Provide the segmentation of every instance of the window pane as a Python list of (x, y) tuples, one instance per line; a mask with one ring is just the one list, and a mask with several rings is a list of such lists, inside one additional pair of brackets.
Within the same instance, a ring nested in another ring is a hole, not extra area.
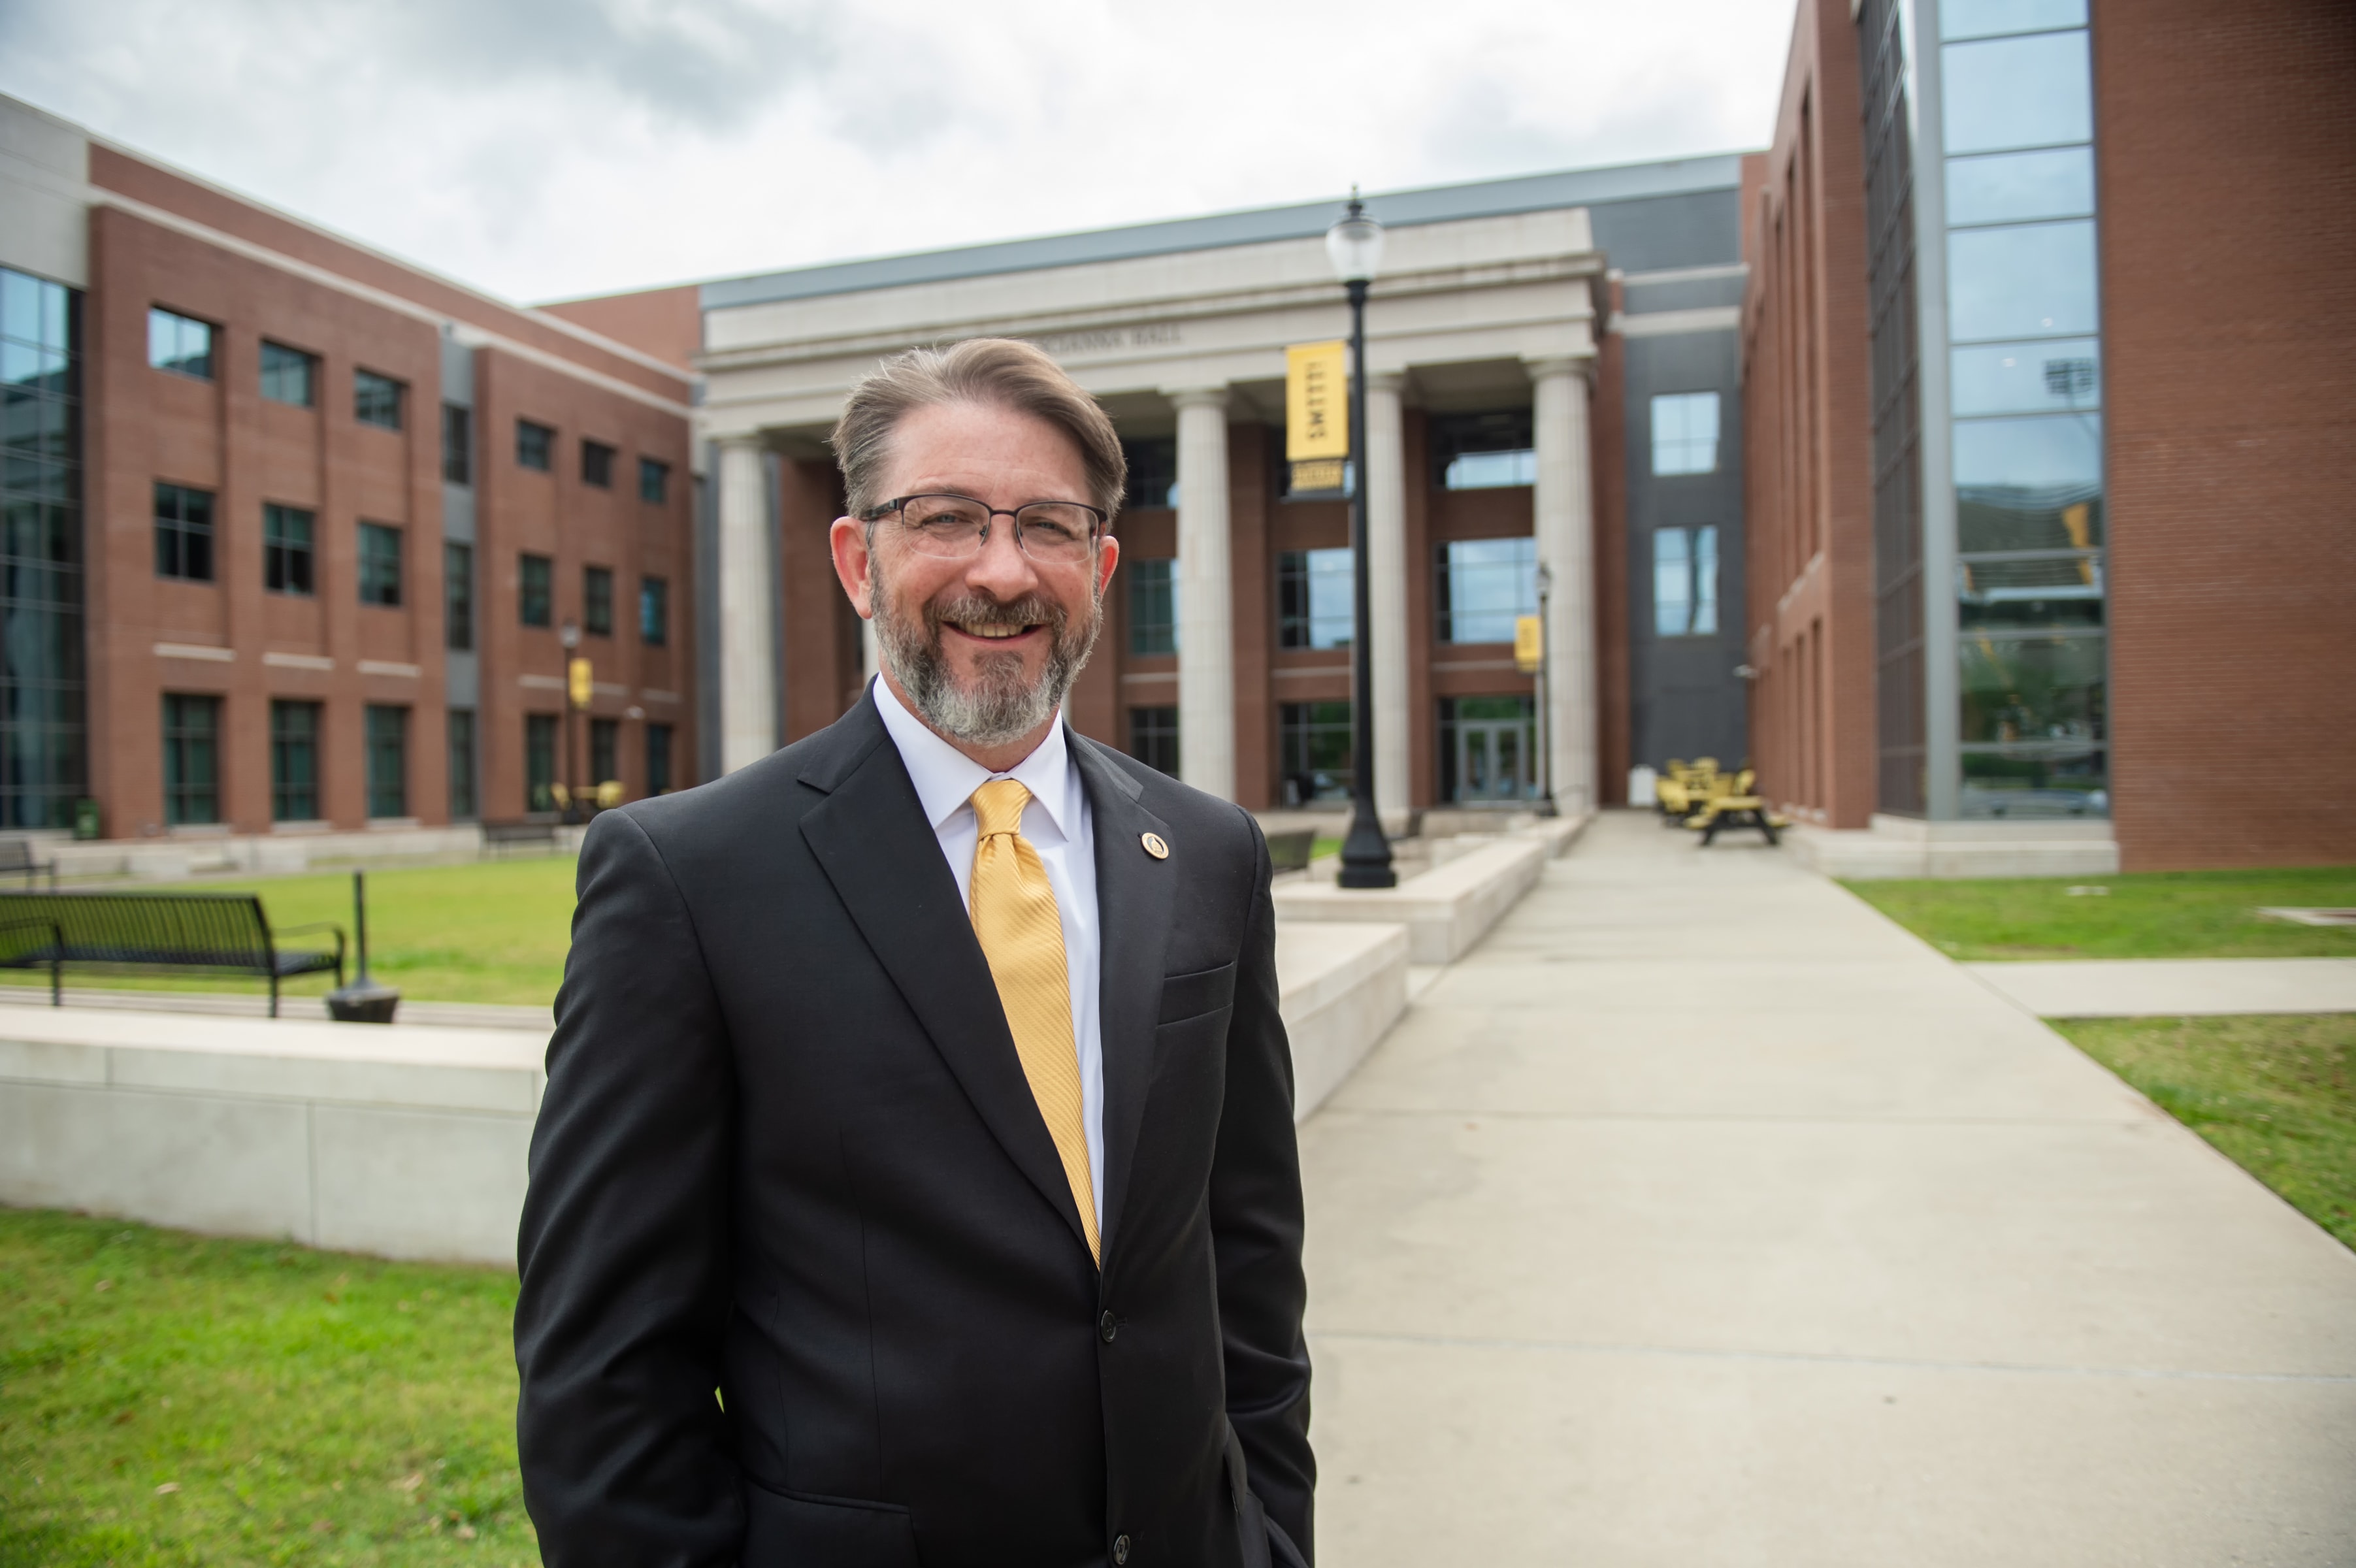
[(1948, 237), (1951, 335), (1955, 341), (2093, 333), (2099, 330), (2094, 223), (2081, 221), (1953, 231)]
[[(1967, 559), (1958, 564), (1958, 624), (1967, 630), (2096, 628), (2104, 624), (2104, 565), (2100, 553), (2041, 555), (2025, 559)], [(2080, 517), (2081, 531), (2091, 534), (2086, 517)]]
[(1461, 490), (1531, 486), (1535, 484), (1536, 458), (1534, 450), (1465, 453), (1450, 460), (1442, 473), (1442, 488), (1452, 490)]
[(402, 383), (365, 370), (355, 373), (355, 416), (358, 422), (397, 431), (402, 425)]
[(464, 486), (471, 484), (471, 410), (460, 405), (445, 403), (443, 407), (443, 478), (447, 483)]
[(2101, 426), (2098, 416), (2091, 415), (1959, 421), (1954, 429), (1959, 550), (1965, 553), (2043, 549), (2090, 549), (2103, 544)]
[(455, 820), (471, 819), (478, 815), (476, 784), (476, 714), (472, 710), (453, 708), (447, 711), (449, 787), (449, 815)]
[(1945, 150), (1949, 155), (2088, 142), (2092, 136), (2087, 34), (2076, 31), (1944, 46), (1942, 54)]
[(535, 812), (553, 811), (559, 718), (554, 714), (536, 714), (526, 715), (526, 811)]
[(409, 711), (406, 707), (372, 705), (367, 707), (369, 814), (372, 818), (395, 818), (407, 816), (406, 777), (406, 737)]
[(1426, 424), (1436, 486), (1451, 489), (1494, 488), (1534, 483), (1534, 442), (1531, 410), (1526, 407), (1475, 413), (1432, 414)]
[(656, 577), (642, 578), (639, 604), (640, 636), (643, 642), (650, 646), (664, 646), (668, 641), (668, 610), (667, 580)]
[(610, 488), (616, 449), (607, 445), (592, 441), (584, 441), (581, 446), (582, 462), (582, 479), (586, 484), (600, 488)]
[(2087, 338), (1965, 347), (1951, 349), (1953, 412), (1958, 418), (1997, 413), (2091, 411), (2100, 405), (2098, 339)]
[(1949, 40), (2051, 28), (2083, 27), (2086, 22), (2086, 0), (1942, 0), (1939, 10), (1942, 37)]
[(521, 467), (540, 471), (549, 471), (552, 467), (554, 433), (551, 428), (527, 420), (519, 420), (517, 426), (517, 463)]
[(1651, 401), (1653, 444), (1653, 471), (1657, 477), (1705, 473), (1716, 471), (1719, 417), (1719, 393), (1713, 392), (1655, 395)]
[(1511, 642), (1517, 617), (1536, 613), (1536, 538), (1524, 536), (1503, 539), (1452, 542), (1440, 547), (1435, 596), (1440, 611), (1440, 639), (1450, 644)]
[(1961, 726), (1965, 750), (1965, 811), (1974, 816), (2098, 814), (2106, 810), (2101, 752), (2105, 740), (2104, 639), (2100, 635), (2012, 637), (1980, 635), (1965, 637), (1959, 647)]
[(445, 645), (454, 650), (471, 650), (474, 646), (473, 623), (474, 584), (474, 553), (471, 545), (457, 542), (444, 542)]
[(1134, 757), (1174, 778), (1180, 772), (1178, 708), (1174, 706), (1152, 706), (1130, 709), (1129, 754)]
[(296, 701), (276, 701), (272, 703), (272, 772), (273, 821), (305, 822), (320, 820), (318, 771), (319, 703)]
[(219, 822), (218, 737), (220, 701), (217, 697), (166, 694), (163, 699), (164, 763), (166, 823), (175, 824), (208, 824)]
[(548, 627), (552, 620), (552, 564), (547, 557), (526, 554), (519, 559), (519, 621), (525, 626)]
[(1280, 746), (1284, 803), (1296, 806), (1316, 801), (1341, 800), (1349, 797), (1354, 773), (1354, 730), (1351, 703), (1341, 701), (1280, 704)]
[(263, 398), (294, 406), (311, 407), (315, 401), (315, 359), (306, 353), (265, 340), (261, 349), (261, 389)]
[(363, 604), (397, 607), (402, 602), (402, 531), (387, 525), (365, 522), (359, 525), (359, 597)]
[(1718, 630), (1718, 585), (1717, 530), (1714, 526), (1703, 526), (1693, 531), (1694, 585), (1692, 630), (1695, 635), (1714, 635)]
[(1176, 444), (1173, 437), (1127, 438), (1121, 443), (1127, 462), (1127, 490), (1123, 504), (1125, 510), (1173, 508), (1176, 504)]
[(613, 574), (609, 568), (599, 566), (584, 567), (584, 629), (590, 634), (605, 636), (611, 634), (613, 628)]
[(639, 462), (639, 495), (643, 501), (659, 504), (667, 500), (669, 465), (654, 459), (642, 457)]
[(1694, 610), (1692, 600), (1693, 565), (1689, 537), (1684, 529), (1656, 529), (1654, 533), (1654, 589), (1655, 634), (1661, 636), (1687, 636), (1693, 628)]
[(1129, 599), (1130, 652), (1143, 656), (1169, 655), (1177, 652), (1178, 589), (1174, 560), (1141, 560), (1132, 564)]
[[(158, 308), (151, 308), (149, 315), (149, 363), (155, 367), (202, 380), (212, 379), (212, 328), (209, 324)], [(9, 336), (21, 336), (12, 329)]]
[(313, 573), (314, 516), (308, 510), (272, 504), (264, 508), (264, 551), (265, 587), (270, 591), (295, 595), (309, 595), (314, 592)]
[(1947, 222), (1952, 226), (2088, 216), (2094, 212), (2094, 172), (2091, 147), (2068, 148), (1949, 159), (1946, 165)]

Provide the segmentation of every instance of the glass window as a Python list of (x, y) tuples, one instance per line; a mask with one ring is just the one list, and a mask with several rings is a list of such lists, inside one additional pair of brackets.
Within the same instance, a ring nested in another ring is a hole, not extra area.
[(1283, 801), (1288, 807), (1349, 798), (1354, 776), (1354, 728), (1351, 704), (1346, 701), (1281, 703), (1280, 707), (1280, 748)]
[(1127, 463), (1127, 487), (1123, 504), (1126, 510), (1174, 508), (1177, 504), (1176, 445), (1174, 437), (1147, 437), (1123, 440), (1122, 446)]
[(319, 745), (321, 705), (316, 702), (276, 700), (271, 703), (271, 760), (273, 822), (312, 822), (321, 820), (319, 794)]
[(546, 812), (555, 810), (554, 789), (557, 779), (559, 715), (548, 714), (526, 714), (525, 753), (527, 794), (526, 810), (530, 812)]
[(2073, 31), (1948, 45), (1942, 49), (1944, 148), (1951, 155), (2090, 142), (2092, 126), (2087, 33)]
[(264, 399), (294, 406), (311, 407), (316, 402), (316, 359), (306, 352), (265, 340), (261, 346), (261, 392)]
[(584, 629), (591, 634), (609, 637), (614, 629), (613, 574), (609, 567), (592, 565), (584, 567)]
[(1715, 392), (1655, 395), (1651, 401), (1653, 469), (1655, 476), (1672, 476), (1714, 472), (1718, 465), (1717, 448), (1719, 431), (1719, 395)]
[(1435, 548), (1434, 599), (1438, 613), (1437, 637), (1441, 643), (1511, 643), (1518, 617), (1537, 614), (1536, 542), (1530, 535), (1511, 538), (1450, 542)]
[(2001, 413), (2092, 411), (2101, 403), (2099, 339), (2092, 338), (1967, 346), (1951, 350), (1951, 392), (1953, 412), (1958, 418)]
[(2090, 216), (2095, 211), (2092, 148), (2082, 146), (1948, 159), (1946, 166), (1947, 222), (1954, 226)]
[(366, 707), (368, 814), (372, 819), (403, 818), (408, 815), (406, 746), (409, 709), (402, 706), (371, 704)]
[(2088, 334), (2099, 331), (2094, 226), (2090, 220), (1954, 231), (1948, 235), (1951, 338), (1957, 341)]
[(650, 721), (646, 726), (647, 767), (647, 794), (653, 796), (669, 792), (673, 787), (672, 760), (672, 725)]
[(204, 582), (213, 581), (213, 496), (209, 492), (158, 481), (155, 487), (155, 570), (158, 576)]
[(618, 751), (619, 721), (610, 718), (592, 718), (589, 726), (589, 736), (591, 781), (594, 786), (619, 779)]
[(517, 423), (517, 463), (519, 467), (544, 472), (552, 470), (555, 433), (552, 428), (529, 420), (519, 419)]
[(396, 431), (402, 428), (402, 384), (395, 380), (364, 370), (355, 371), (355, 418), (359, 423)]
[(474, 550), (470, 543), (445, 541), (444, 566), (445, 646), (453, 650), (466, 650), (474, 649)]
[(445, 483), (463, 486), (471, 485), (471, 454), (472, 430), (471, 409), (456, 404), (444, 403), (442, 413), (442, 454), (443, 478)]
[(1286, 649), (1346, 649), (1352, 645), (1355, 622), (1354, 598), (1355, 573), (1352, 551), (1345, 547), (1280, 553), (1278, 559), (1279, 647)]
[(468, 820), (478, 816), (477, 788), (477, 715), (472, 709), (454, 708), (447, 710), (449, 789), (449, 816), (454, 820)]
[[(1965, 559), (1958, 564), (1958, 624), (1966, 630), (2099, 628), (2104, 621), (2104, 564), (2100, 552), (2075, 554), (2056, 551)], [(2090, 534), (2090, 506), (2073, 508), (2081, 538)]]
[(652, 458), (641, 457), (638, 464), (638, 492), (642, 501), (658, 504), (667, 501), (669, 467), (668, 464)]
[(1717, 530), (1713, 525), (1691, 529), (1665, 528), (1654, 531), (1653, 575), (1655, 635), (1665, 637), (1713, 635), (1719, 630)]
[(603, 443), (585, 440), (581, 445), (582, 479), (584, 484), (598, 488), (611, 488), (616, 448)]
[(1516, 801), (1533, 798), (1537, 790), (1534, 698), (1526, 694), (1440, 699), (1440, 779), (1442, 799), (1458, 803)]
[(61, 285), (0, 266), (0, 633), (5, 637), (0, 661), (0, 824), (14, 830), (70, 827), (77, 800), (87, 794), (80, 483), (80, 294)]
[(1178, 589), (1174, 561), (1167, 559), (1133, 561), (1130, 566), (1129, 604), (1130, 639), (1131, 654), (1148, 656), (1174, 654), (1178, 648)]
[(1432, 415), (1427, 425), (1434, 487), (1446, 489), (1474, 489), (1532, 485), (1535, 481), (1535, 455), (1531, 410), (1525, 408), (1472, 413)]
[(639, 599), (640, 640), (646, 645), (659, 647), (666, 645), (668, 638), (668, 584), (665, 578), (649, 576), (641, 578)]
[(547, 627), (552, 624), (552, 564), (548, 557), (526, 553), (519, 557), (519, 623), (527, 627)]
[(151, 367), (208, 381), (214, 378), (214, 328), (210, 324), (155, 306), (148, 312), (148, 355)]
[(1131, 708), (1129, 712), (1129, 752), (1132, 757), (1170, 776), (1177, 777), (1180, 766), (1179, 739), (1179, 710), (1174, 704)]
[(314, 571), (315, 516), (310, 510), (273, 504), (264, 506), (264, 553), (265, 587), (272, 592), (302, 596), (314, 594)]
[(2100, 635), (1983, 636), (1966, 636), (1962, 642), (1962, 737), (1965, 743), (2073, 743), (2081, 746), (2104, 739), (2103, 692), (2105, 640)]
[(1942, 0), (1939, 10), (1942, 38), (1949, 40), (2046, 29), (2083, 27), (2087, 18), (2086, 0)]
[(2029, 550), (2078, 550), (2100, 547), (2104, 541), (2101, 424), (2098, 415), (1961, 420), (1953, 426), (1959, 551), (1965, 553)]
[(402, 530), (389, 525), (362, 521), (359, 530), (359, 573), (360, 603), (386, 607), (399, 607), (402, 601)]
[(217, 696), (166, 693), (163, 698), (164, 777), (166, 822), (173, 825), (214, 823), (220, 822), (219, 739), (220, 699)]

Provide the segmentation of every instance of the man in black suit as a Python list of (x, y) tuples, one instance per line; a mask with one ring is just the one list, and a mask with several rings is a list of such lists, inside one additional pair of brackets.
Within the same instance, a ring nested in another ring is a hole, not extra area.
[(1126, 477), (1118, 437), (1098, 407), (1032, 345), (982, 339), (892, 360), (854, 390), (834, 438), (850, 502), (830, 540), (844, 589), (876, 626), (883, 676), (840, 722), (712, 785), (601, 814), (588, 834), (520, 1236), (519, 1437), (526, 1498), (550, 1564), (997, 1564), (1124, 1568), (1309, 1563), (1312, 1503), (1300, 1195), (1289, 1049), (1279, 1015), (1268, 853), (1251, 818), (1065, 727), (1059, 709), (1093, 642), (1119, 550), (1108, 529)]

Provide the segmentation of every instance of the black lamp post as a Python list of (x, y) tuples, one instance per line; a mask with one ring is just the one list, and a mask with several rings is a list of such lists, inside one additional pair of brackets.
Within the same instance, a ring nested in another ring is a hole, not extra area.
[(1378, 270), (1384, 240), (1382, 226), (1365, 213), (1355, 189), (1346, 212), (1326, 233), (1326, 248), (1337, 275), (1346, 287), (1352, 309), (1352, 366), (1349, 388), (1349, 447), (1355, 472), (1352, 494), (1354, 582), (1353, 819), (1340, 855), (1339, 886), (1352, 888), (1392, 887), (1398, 879), (1375, 802), (1368, 522), (1368, 471), (1366, 449), (1365, 309), (1369, 284)]
[(1547, 564), (1542, 561), (1535, 568), (1539, 627), (1539, 656), (1537, 675), (1537, 734), (1539, 737), (1541, 793), (1537, 811), (1541, 818), (1551, 818), (1559, 815), (1552, 787), (1552, 718), (1549, 706), (1552, 640), (1547, 614), (1552, 575)]
[(566, 697), (564, 714), (562, 777), (566, 798), (562, 819), (568, 823), (579, 821), (579, 800), (575, 777), (575, 713), (578, 706), (572, 691), (573, 680), (572, 663), (581, 640), (581, 631), (576, 622), (567, 619), (560, 628), (559, 639), (565, 656)]

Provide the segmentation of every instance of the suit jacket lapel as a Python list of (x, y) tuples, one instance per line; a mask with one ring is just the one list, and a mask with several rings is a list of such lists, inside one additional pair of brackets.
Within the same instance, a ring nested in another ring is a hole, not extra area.
[(1169, 834), (1168, 825), (1141, 804), (1141, 786), (1087, 741), (1066, 730), (1067, 746), (1081, 772), (1092, 811), (1101, 950), (1099, 1007), (1105, 1087), (1103, 1126), (1105, 1164), (1104, 1243), (1108, 1260), (1118, 1239), (1154, 1059), (1155, 1036), (1166, 949), (1173, 916), (1175, 869), (1172, 861), (1152, 858), (1141, 848), (1142, 834)]
[(802, 771), (802, 779), (829, 796), (802, 817), (799, 830), (861, 932), (991, 1131), (1017, 1165), (1066, 1220), (1083, 1248), (1087, 1240), (1063, 1166), (1023, 1073), (991, 976), (952, 875), (897, 751), (873, 706), (872, 693), (833, 727), (846, 731), (841, 747), (829, 747)]

